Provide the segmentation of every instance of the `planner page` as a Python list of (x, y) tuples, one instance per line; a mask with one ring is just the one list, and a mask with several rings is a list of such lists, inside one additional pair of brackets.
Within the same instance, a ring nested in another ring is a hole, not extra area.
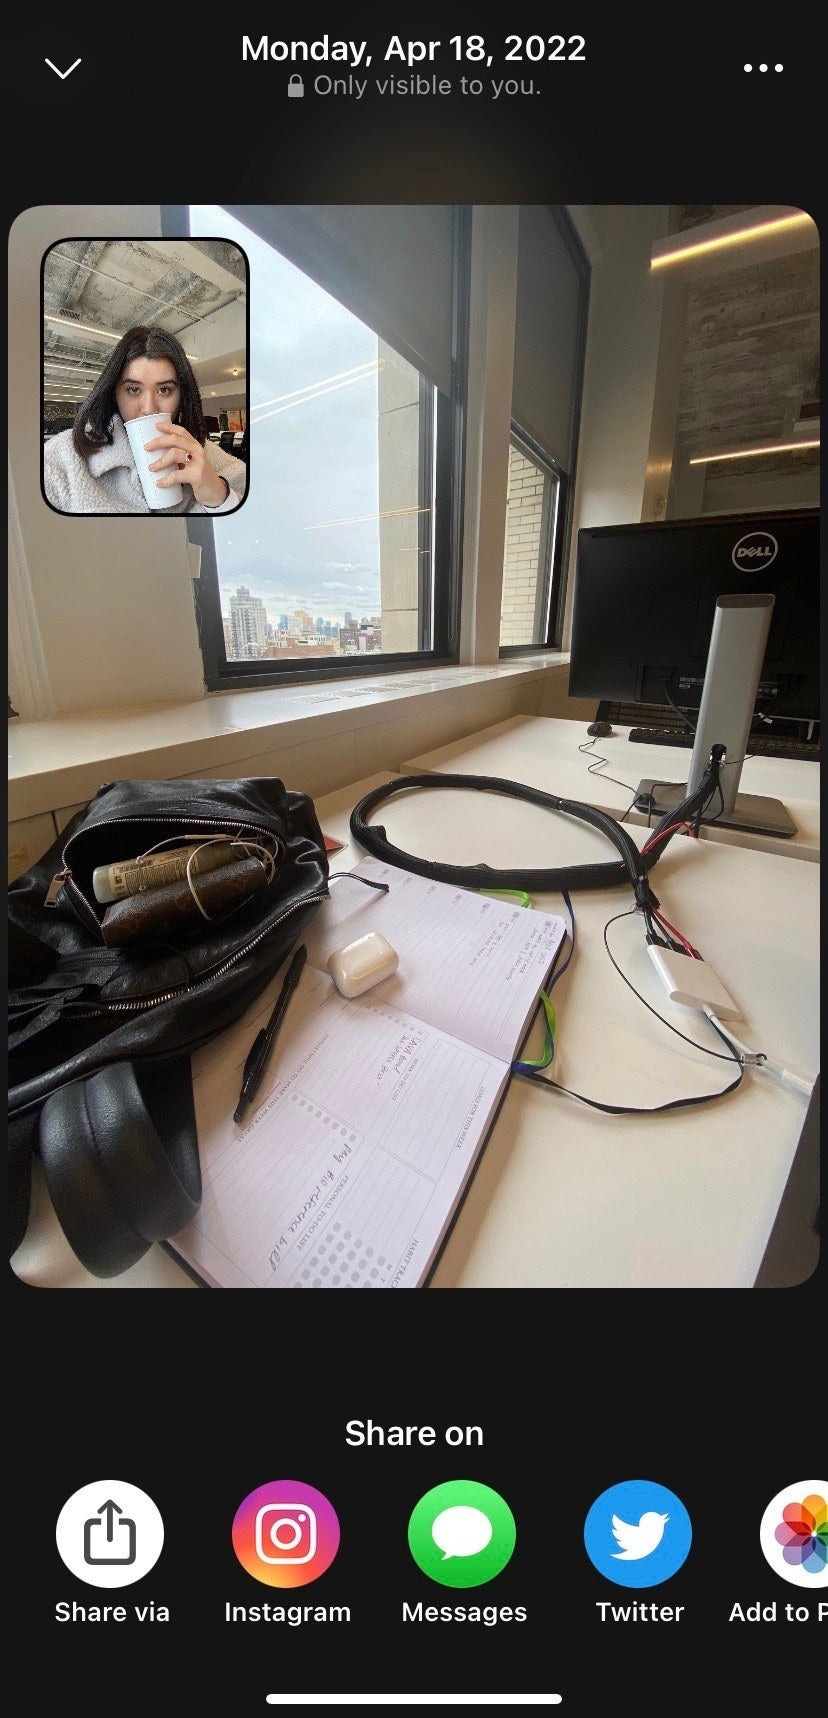
[[(490, 1053), (512, 1062), (521, 1044), (544, 985), (567, 936), (563, 918), (501, 899), (426, 878), (368, 857), (347, 873), (330, 878), (330, 897), (317, 912), (305, 936), (309, 964), (324, 970), (332, 952), (372, 931), (380, 932), (399, 954), (398, 971), (371, 991), (371, 995)], [(357, 875), (390, 885), (387, 894), (354, 880)]]
[(266, 1078), (240, 1126), (233, 1122), (245, 1057), (274, 1000), (278, 979), (243, 1019), (193, 1055), (192, 1072), (203, 1186), (199, 1214), (167, 1245), (208, 1286), (276, 1288), (418, 1287), (427, 1275), (459, 1201), (508, 1080), (510, 1066), (399, 1010), (372, 991), (350, 1001), (341, 996), (327, 975), (306, 967), (287, 1013)]

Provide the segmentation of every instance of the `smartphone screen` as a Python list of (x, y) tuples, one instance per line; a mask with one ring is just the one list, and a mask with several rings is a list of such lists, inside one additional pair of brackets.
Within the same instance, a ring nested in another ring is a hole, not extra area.
[[(542, 693), (540, 674), (567, 658), (578, 529), (733, 517), (759, 579), (775, 513), (818, 513), (821, 39), (816, 8), (723, 5), (673, 17), (652, 6), (503, 15), (440, 7), (205, 14), (90, 4), (78, 20), (49, 7), (5, 30), (2, 63), (9, 162), (10, 858), (20, 878), (108, 780), (279, 775), (317, 801), (331, 870), (350, 868), (348, 793), (474, 731), (549, 715), (588, 722), (596, 705)], [(816, 1626), (828, 1619), (828, 1492), (820, 1412), (825, 1280), (819, 1249), (817, 972), (818, 793), (785, 775), (782, 752), (765, 758), (758, 792), (787, 799), (801, 856), (772, 836), (750, 848), (751, 873), (725, 874), (734, 845), (695, 842), (715, 881), (693, 895), (705, 957), (727, 988), (752, 973), (735, 1032), (789, 1073), (786, 1086), (754, 1062), (727, 1097), (667, 1033), (636, 1050), (622, 1004), (567, 997), (588, 1095), (508, 1102), (420, 1293), (386, 1297), (211, 1293), (154, 1240), (134, 1267), (95, 1279), (61, 1233), (38, 1160), (37, 1124), (14, 1134), (15, 1213), (7, 1288), (9, 1413), (8, 1544), (23, 1703), (38, 1711), (71, 1702), (90, 1718), (181, 1712), (224, 1718), (311, 1707), (553, 1707), (586, 1718), (616, 1709), (780, 1709), (819, 1665)], [(784, 586), (786, 632), (762, 696), (765, 726), (783, 718), (793, 770), (818, 758), (816, 635)], [(652, 1155), (653, 1117), (609, 1113), (697, 1094), (706, 1078), (712, 1102), (672, 1113), (661, 1172)], [(574, 889), (578, 957), (614, 979), (590, 905)], [(699, 713), (700, 672), (689, 646), (658, 703)], [(634, 807), (649, 757), (589, 801), (620, 820)], [(521, 673), (538, 675), (478, 706), (459, 671)], [(577, 776), (532, 778), (547, 791), (586, 801), (601, 730)], [(464, 830), (446, 813), (429, 837), (449, 856)], [(406, 809), (389, 828), (406, 851), (424, 837)], [(531, 1118), (534, 1173), (514, 1175)], [(622, 692), (613, 723), (634, 726), (633, 692)], [(653, 657), (654, 611), (634, 629)], [(488, 752), (477, 773), (510, 775)]]

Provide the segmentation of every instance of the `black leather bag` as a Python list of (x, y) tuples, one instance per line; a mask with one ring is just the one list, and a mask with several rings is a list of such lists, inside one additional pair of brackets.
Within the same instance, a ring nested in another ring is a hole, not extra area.
[[(154, 1243), (175, 1234), (199, 1208), (201, 1185), (190, 1066), (191, 1052), (238, 1019), (279, 969), (328, 892), (328, 860), (313, 801), (273, 777), (232, 780), (119, 781), (102, 787), (41, 859), (9, 887), (9, 1027), (10, 1255), (24, 1238), (29, 1221), (32, 1154), (38, 1153), (57, 1217), (75, 1254), (92, 1274), (105, 1278), (127, 1269)], [(101, 927), (105, 909), (92, 893), (92, 870), (209, 829), (217, 836), (263, 844), (275, 854), (269, 882), (242, 904), (161, 937), (108, 948)]]

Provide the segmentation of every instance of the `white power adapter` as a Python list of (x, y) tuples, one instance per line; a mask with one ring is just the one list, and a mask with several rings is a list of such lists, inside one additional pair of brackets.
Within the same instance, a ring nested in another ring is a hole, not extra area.
[(723, 1019), (743, 1019), (742, 1012), (706, 962), (662, 947), (650, 942), (647, 950), (671, 1001), (698, 1010), (706, 1004)]

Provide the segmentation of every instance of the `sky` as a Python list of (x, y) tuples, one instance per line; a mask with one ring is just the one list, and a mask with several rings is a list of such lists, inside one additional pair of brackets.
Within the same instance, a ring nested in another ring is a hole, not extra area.
[[(377, 426), (377, 336), (319, 286), (218, 206), (196, 206), (190, 210), (192, 236), (230, 238), (246, 252), (250, 267), (250, 491), (242, 510), (214, 522), (223, 613), (229, 613), (229, 599), (242, 584), (265, 602), (269, 622), (276, 624), (280, 615), (304, 607), (315, 617), (339, 620), (347, 609), (358, 618), (380, 613)], [(300, 392), (322, 384), (328, 389), (314, 398)]]

